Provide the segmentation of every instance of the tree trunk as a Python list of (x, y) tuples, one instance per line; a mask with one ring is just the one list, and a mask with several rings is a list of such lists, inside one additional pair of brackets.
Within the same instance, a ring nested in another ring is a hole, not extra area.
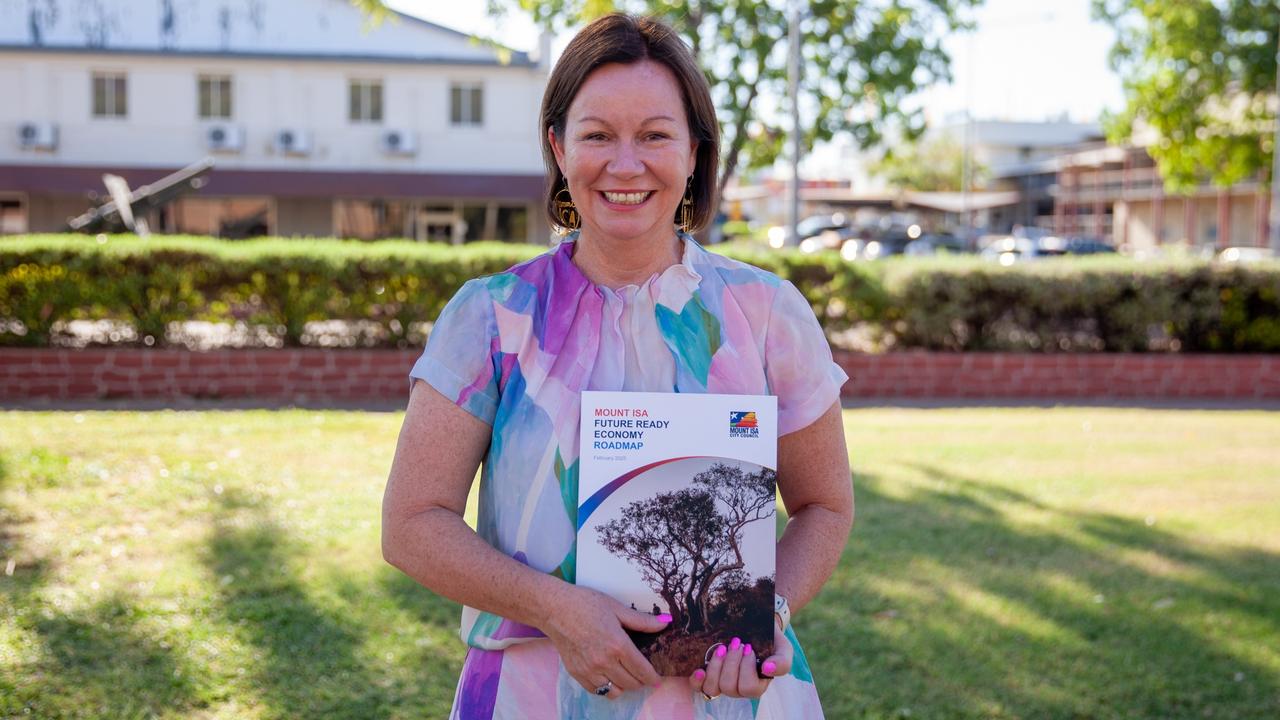
[(717, 186), (717, 199), (722, 202), (725, 188), (736, 172), (741, 152), (747, 138), (747, 125), (751, 116), (749, 109), (751, 104), (758, 95), (758, 90), (759, 78), (751, 85), (747, 101), (742, 109), (738, 112), (734, 129), (734, 134), (729, 146), (724, 154), (724, 168)]

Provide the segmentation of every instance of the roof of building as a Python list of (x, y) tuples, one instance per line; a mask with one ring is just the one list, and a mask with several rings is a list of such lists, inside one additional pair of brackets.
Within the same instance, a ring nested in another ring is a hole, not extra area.
[(801, 200), (812, 202), (823, 202), (840, 205), (874, 207), (905, 207), (910, 206), (947, 212), (975, 211), (1018, 204), (1022, 193), (1015, 191), (929, 192), (915, 191), (858, 191), (848, 188), (805, 188), (800, 191)]
[(967, 128), (974, 144), (1010, 147), (1022, 147), (1037, 148), (1070, 145), (1104, 138), (1101, 126), (1097, 122), (1045, 121), (1041, 122), (1023, 121), (975, 120), (969, 125), (962, 123), (946, 126), (940, 130), (944, 133), (961, 139)]
[(403, 62), (442, 64), (536, 66), (528, 53), (513, 50), (407, 14), (391, 11), (385, 21), (376, 25), (346, 0), (226, 0), (218, 3), (169, 0), (81, 0), (46, 0), (40, 3), (0, 3), (0, 50), (107, 54), (212, 56), (238, 58)]

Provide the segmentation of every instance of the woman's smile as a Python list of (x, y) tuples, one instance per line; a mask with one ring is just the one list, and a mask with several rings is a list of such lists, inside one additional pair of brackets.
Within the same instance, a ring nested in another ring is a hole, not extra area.
[(602, 191), (601, 193), (609, 204), (627, 207), (636, 207), (645, 203), (654, 193), (651, 191), (631, 192), (623, 191)]
[(692, 140), (679, 84), (669, 67), (650, 60), (627, 64), (609, 63), (598, 68), (586, 79), (570, 106), (563, 137), (550, 133), (549, 140), (573, 201), (581, 217), (582, 241), (614, 253), (626, 246), (632, 252), (641, 247), (654, 258), (665, 258), (675, 238), (674, 217), (696, 166), (697, 143)]

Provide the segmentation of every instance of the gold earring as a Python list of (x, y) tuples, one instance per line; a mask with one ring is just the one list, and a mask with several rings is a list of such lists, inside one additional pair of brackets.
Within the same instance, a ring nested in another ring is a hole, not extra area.
[(691, 183), (692, 179), (691, 175), (687, 183), (686, 192), (683, 196), (679, 210), (679, 220), (678, 227), (683, 233), (688, 233), (693, 221), (693, 203)]
[[(579, 229), (581, 224), (580, 216), (566, 186), (556, 193), (554, 200), (556, 218), (562, 227), (570, 231)], [(566, 199), (561, 199), (562, 194)]]

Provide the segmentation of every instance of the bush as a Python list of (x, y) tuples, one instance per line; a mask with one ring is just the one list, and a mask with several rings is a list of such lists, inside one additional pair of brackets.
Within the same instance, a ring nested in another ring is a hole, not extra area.
[[(0, 240), (0, 345), (50, 345), (58, 322), (84, 318), (116, 320), (163, 345), (171, 322), (195, 320), (263, 326), (286, 345), (306, 344), (305, 324), (319, 320), (363, 321), (374, 325), (373, 342), (394, 348), (422, 345), (421, 322), (433, 320), (466, 279), (499, 272), (545, 250), (537, 246), (479, 242), (459, 247), (403, 241), (376, 242), (268, 239), (234, 243), (198, 237), (91, 237), (54, 235)], [(1192, 262), (1145, 264), (1122, 258), (1059, 259), (1006, 268), (972, 258), (894, 259), (880, 263), (848, 263), (836, 255), (723, 249), (725, 254), (759, 266), (796, 283), (829, 335), (862, 325), (895, 347), (958, 351), (1090, 352), (1115, 351), (1280, 352), (1280, 262), (1238, 267)]]
[(229, 323), (239, 321), (270, 328), (288, 345), (300, 345), (306, 322), (316, 320), (370, 320), (381, 326), (380, 340), (388, 346), (420, 345), (424, 338), (412, 336), (411, 323), (435, 318), (448, 300), (468, 278), (501, 271), (542, 251), (538, 247), (497, 243), (479, 243), (458, 248), (401, 241), (378, 243), (330, 240), (304, 242), (276, 239), (229, 243), (209, 238), (157, 237), (144, 241), (134, 237), (34, 236), (0, 242), (0, 316), (21, 325), (0, 330), (0, 344), (48, 345), (53, 323), (80, 318), (114, 319), (135, 328), (140, 338), (149, 336), (162, 345), (169, 322), (192, 319)]
[(1150, 264), (1115, 258), (1081, 258), (1049, 261), (1007, 268), (971, 259), (911, 261), (896, 260), (884, 265), (886, 292), (894, 299), (883, 319), (900, 345), (934, 350), (1063, 352), (1082, 351), (1136, 352), (1158, 350), (1209, 352), (1280, 352), (1280, 263), (1244, 267), (1185, 262)]

